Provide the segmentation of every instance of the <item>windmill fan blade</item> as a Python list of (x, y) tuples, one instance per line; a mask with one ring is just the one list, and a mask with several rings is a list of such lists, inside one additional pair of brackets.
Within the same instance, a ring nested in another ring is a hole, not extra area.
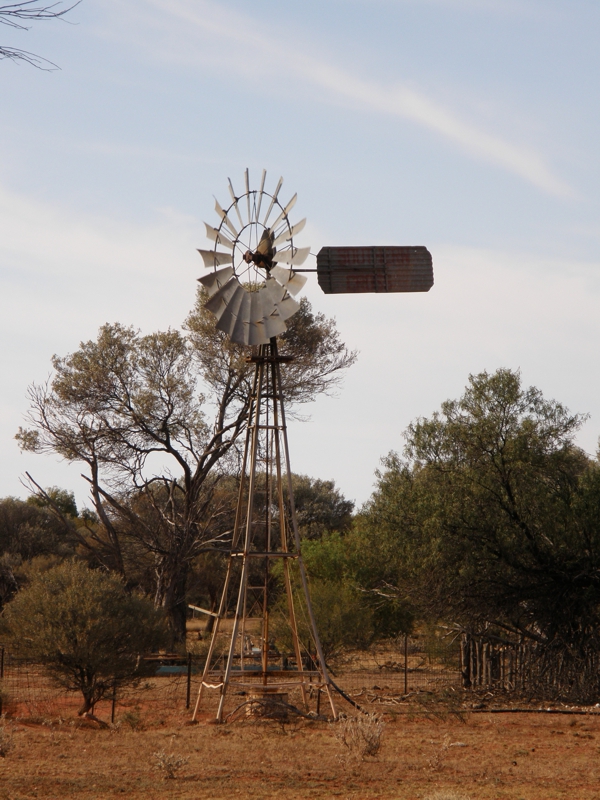
[(266, 284), (258, 291), (261, 313), (260, 319), (262, 322), (273, 315), (278, 313), (278, 304), (282, 301), (286, 291), (273, 279), (267, 279)]
[(215, 209), (221, 218), (225, 223), (235, 238), (238, 236), (238, 232), (233, 224), (229, 218), (226, 211), (220, 206), (219, 202), (215, 199)]
[(242, 229), (244, 226), (237, 202), (237, 198), (234, 191), (232, 183), (230, 178), (228, 178), (228, 182), (230, 194)]
[(300, 233), (304, 228), (306, 224), (306, 217), (299, 222), (292, 226), (291, 229), (286, 226), (283, 232), (278, 235), (273, 242), (274, 246), (276, 246), (282, 242), (290, 239)]
[(269, 340), (266, 335), (262, 321), (265, 316), (263, 298), (261, 297), (262, 291), (260, 292), (252, 292), (250, 296), (251, 300), (251, 306), (249, 328), (249, 345), (267, 344)]
[(198, 279), (198, 280), (207, 290), (210, 298), (215, 294), (215, 293), (229, 282), (234, 275), (234, 271), (232, 267), (226, 267), (226, 268), (213, 272)]
[(268, 339), (281, 334), (287, 330), (287, 326), (277, 311), (264, 318), (263, 322), (265, 334)]
[(277, 304), (277, 309), (281, 318), (285, 321), (295, 314), (300, 308), (300, 304), (292, 297), (287, 292), (286, 295), (282, 301)]
[(258, 221), (259, 219), (262, 201), (264, 191), (264, 187), (266, 178), (266, 169), (263, 169), (262, 177), (259, 192), (258, 198), (258, 202), (256, 210), (255, 220)]
[(256, 345), (267, 344), (269, 340), (268, 339), (264, 331), (264, 326), (261, 321), (257, 322), (258, 323), (251, 322), (249, 326), (249, 345)]
[(249, 293), (245, 291), (235, 324), (231, 333), (230, 337), (233, 342), (244, 345), (250, 345), (249, 338), (250, 330), (249, 326), (251, 313), (251, 297)]
[(283, 209), (278, 217), (271, 227), (274, 228), (287, 216), (296, 203), (297, 199), (297, 194), (295, 194), (288, 203)]
[(305, 276), (293, 273), (291, 278), (285, 286), (289, 293), (294, 296), (306, 285), (307, 279)]
[(289, 318), (298, 311), (300, 307), (299, 303), (290, 296), (285, 287), (281, 285), (273, 278), (267, 279), (266, 284), (258, 293), (265, 299), (265, 303), (272, 303), (280, 316), (284, 321)]
[(207, 223), (204, 223), (206, 228), (206, 234), (209, 239), (229, 249), (233, 250), (234, 244), (223, 232), (211, 226)]
[(284, 298), (286, 293), (286, 288), (273, 278), (269, 277), (265, 282), (265, 286), (260, 289), (258, 293), (261, 297), (265, 312), (262, 316), (266, 316), (271, 313)]
[(205, 308), (214, 314), (218, 321), (225, 311), (236, 290), (239, 285), (237, 279), (233, 278), (230, 281), (220, 288), (213, 295), (205, 304)]
[(216, 327), (223, 332), (230, 336), (235, 326), (243, 298), (247, 294), (244, 288), (238, 283), (233, 294), (227, 304), (226, 308), (218, 320)]
[(276, 301), (271, 292), (268, 291), (264, 285), (256, 292), (252, 292), (252, 322), (259, 322), (270, 315), (277, 310)]
[(277, 252), (273, 259), (275, 262), (284, 263), (292, 265), (299, 265), (303, 264), (310, 253), (310, 247), (304, 248), (292, 248)]
[(248, 167), (245, 171), (245, 180), (246, 196), (247, 202), (248, 220), (249, 224), (251, 221), (250, 198), (249, 174)]
[(280, 176), (277, 186), (273, 195), (267, 212), (262, 224), (266, 226), (269, 216), (274, 205), (277, 200), (277, 197), (280, 190), (284, 179)]
[(303, 287), (307, 281), (307, 277), (295, 273), (290, 269), (278, 266), (274, 266), (270, 271), (270, 275), (276, 279), (290, 294), (295, 296)]
[(225, 264), (232, 264), (232, 253), (225, 253), (214, 250), (209, 250), (197, 249), (203, 259), (205, 267), (212, 268)]

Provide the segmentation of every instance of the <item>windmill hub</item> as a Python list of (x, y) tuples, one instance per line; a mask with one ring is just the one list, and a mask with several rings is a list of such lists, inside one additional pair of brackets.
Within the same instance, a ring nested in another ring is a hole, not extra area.
[(264, 255), (257, 251), (253, 253), (251, 250), (247, 250), (244, 254), (243, 259), (247, 264), (254, 264), (258, 267), (265, 269), (269, 273), (273, 266), (272, 256)]
[(258, 267), (263, 267), (269, 274), (273, 266), (273, 260), (276, 254), (274, 243), (275, 235), (269, 228), (266, 228), (262, 234), (261, 239), (255, 252), (248, 250), (244, 253), (243, 258), (244, 262), (248, 264), (254, 263)]

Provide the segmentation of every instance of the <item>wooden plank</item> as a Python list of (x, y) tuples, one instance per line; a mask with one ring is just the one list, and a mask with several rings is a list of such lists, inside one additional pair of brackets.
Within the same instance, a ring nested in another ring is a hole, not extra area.
[(210, 616), (216, 617), (219, 615), (218, 614), (209, 610), (201, 608), (191, 604), (188, 604), (188, 608), (192, 609), (199, 612)]

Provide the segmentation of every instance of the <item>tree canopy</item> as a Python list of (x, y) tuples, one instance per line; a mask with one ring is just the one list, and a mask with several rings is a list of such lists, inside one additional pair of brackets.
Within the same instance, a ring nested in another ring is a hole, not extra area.
[[(16, 555), (25, 561), (43, 555), (58, 554), (64, 557), (74, 554), (74, 541), (70, 532), (49, 508), (44, 505), (37, 497), (30, 497), (26, 502), (16, 498), (9, 497), (0, 500), (0, 554)], [(49, 491), (54, 494), (72, 520), (78, 518), (77, 509), (72, 495), (64, 490), (50, 489)]]
[[(354, 506), (354, 502), (346, 499), (332, 480), (314, 479), (308, 476), (293, 474), (292, 479), (292, 486), (298, 525), (301, 537), (305, 539), (319, 539), (327, 532), (346, 532), (351, 528)], [(284, 492), (287, 500), (287, 486)]]

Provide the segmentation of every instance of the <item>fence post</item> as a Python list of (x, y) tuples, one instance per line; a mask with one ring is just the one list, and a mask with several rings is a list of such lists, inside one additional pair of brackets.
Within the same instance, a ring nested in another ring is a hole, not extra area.
[[(0, 679), (3, 679), (4, 675), (4, 655), (5, 651), (3, 645), (0, 649)], [(2, 706), (2, 694), (0, 690), (0, 717), (2, 714), (3, 709)]]
[(405, 634), (404, 639), (404, 694), (407, 695), (408, 693), (408, 636), (409, 635)]
[(488, 687), (489, 685), (489, 645), (487, 642), (483, 643), (482, 641), (482, 679), (483, 677), (482, 685)]
[(117, 682), (113, 683), (113, 693), (111, 707), (111, 724), (114, 724), (115, 715), (116, 701), (116, 683)]
[(462, 679), (462, 684), (463, 688), (467, 689), (471, 688), (471, 640), (468, 634), (463, 632), (461, 635), (460, 650), (460, 667)]
[(191, 689), (192, 662), (192, 656), (191, 652), (188, 652), (187, 657), (187, 680), (186, 703), (186, 709), (190, 709)]

